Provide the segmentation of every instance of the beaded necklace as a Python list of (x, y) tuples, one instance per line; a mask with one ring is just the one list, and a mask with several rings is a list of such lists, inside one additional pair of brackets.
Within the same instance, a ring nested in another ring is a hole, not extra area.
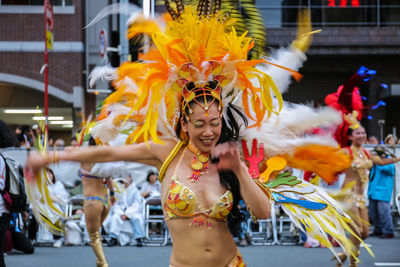
[(197, 183), (201, 175), (207, 173), (208, 171), (208, 162), (210, 157), (209, 153), (203, 152), (202, 152), (192, 143), (190, 141), (187, 147), (194, 155), (190, 165), (192, 169), (193, 170), (192, 175), (189, 179), (192, 183)]

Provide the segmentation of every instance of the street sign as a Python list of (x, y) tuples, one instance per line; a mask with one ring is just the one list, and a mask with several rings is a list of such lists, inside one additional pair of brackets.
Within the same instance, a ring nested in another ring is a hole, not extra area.
[(51, 31), (47, 30), (46, 33), (46, 39), (47, 47), (49, 50), (53, 50), (53, 41), (54, 43), (53, 33)]
[(99, 37), (99, 42), (100, 54), (103, 59), (106, 54), (107, 46), (107, 39), (106, 32), (103, 30), (101, 30)]

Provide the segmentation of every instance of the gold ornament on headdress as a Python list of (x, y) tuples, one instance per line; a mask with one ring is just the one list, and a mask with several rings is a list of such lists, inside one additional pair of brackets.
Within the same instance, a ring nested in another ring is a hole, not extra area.
[[(221, 87), (227, 79), (224, 75), (220, 75), (222, 68), (219, 62), (213, 61), (209, 61), (202, 64), (203, 65), (201, 70), (206, 76), (212, 78), (208, 81), (196, 81), (196, 78), (200, 76), (200, 71), (194, 67), (192, 63), (186, 63), (179, 68), (178, 75), (180, 78), (172, 85), (178, 88), (182, 88), (182, 94), (183, 98), (181, 112), (187, 117), (189, 114), (186, 114), (186, 107), (190, 114), (194, 111), (188, 105), (193, 101), (197, 103), (206, 113), (207, 117), (209, 108), (217, 99), (218, 105), (218, 112), (222, 112), (223, 105), (220, 93), (221, 93)], [(211, 96), (212, 101), (207, 101), (207, 96)], [(198, 98), (202, 98), (199, 101)]]
[(355, 110), (352, 111), (354, 112), (344, 115), (344, 117), (345, 121), (350, 124), (349, 127), (350, 128), (354, 130), (360, 127), (361, 125), (359, 121), (357, 120), (358, 114), (359, 113)]

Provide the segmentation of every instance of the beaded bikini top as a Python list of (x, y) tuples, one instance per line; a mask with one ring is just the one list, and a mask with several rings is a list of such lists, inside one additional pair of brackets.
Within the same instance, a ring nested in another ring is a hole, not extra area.
[(363, 148), (357, 149), (356, 147), (352, 146), (350, 147), (345, 147), (349, 150), (352, 161), (352, 167), (357, 173), (360, 177), (362, 183), (367, 183), (369, 179), (369, 175), (370, 169), (373, 165), (372, 161), (369, 156), (368, 152)]
[[(233, 194), (228, 190), (222, 195), (218, 199), (214, 206), (210, 208), (203, 208), (198, 202), (196, 196), (192, 190), (180, 182), (177, 175), (174, 174), (170, 185), (169, 186), (168, 191), (165, 197), (163, 206), (169, 219), (175, 219), (179, 218), (184, 219), (189, 218), (193, 218), (192, 225), (203, 227), (211, 227), (211, 221), (219, 221), (223, 222), (226, 221), (227, 217), (231, 210), (233, 205)], [(175, 169), (175, 173), (180, 164), (185, 153), (183, 152), (179, 161)]]

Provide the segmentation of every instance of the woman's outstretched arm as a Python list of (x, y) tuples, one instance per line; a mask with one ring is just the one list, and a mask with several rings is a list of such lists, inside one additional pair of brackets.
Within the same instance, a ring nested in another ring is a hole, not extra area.
[(111, 147), (109, 146), (103, 146), (89, 147), (77, 149), (67, 150), (59, 152), (49, 152), (48, 156), (44, 157), (39, 152), (30, 152), (26, 165), (28, 167), (32, 167), (34, 171), (35, 171), (51, 163), (61, 161), (73, 161), (83, 163), (112, 162), (110, 161), (130, 161), (147, 164), (158, 167), (163, 161), (173, 147), (174, 143), (172, 142), (166, 142), (166, 145), (158, 144), (149, 141), (148, 146), (144, 143)]

